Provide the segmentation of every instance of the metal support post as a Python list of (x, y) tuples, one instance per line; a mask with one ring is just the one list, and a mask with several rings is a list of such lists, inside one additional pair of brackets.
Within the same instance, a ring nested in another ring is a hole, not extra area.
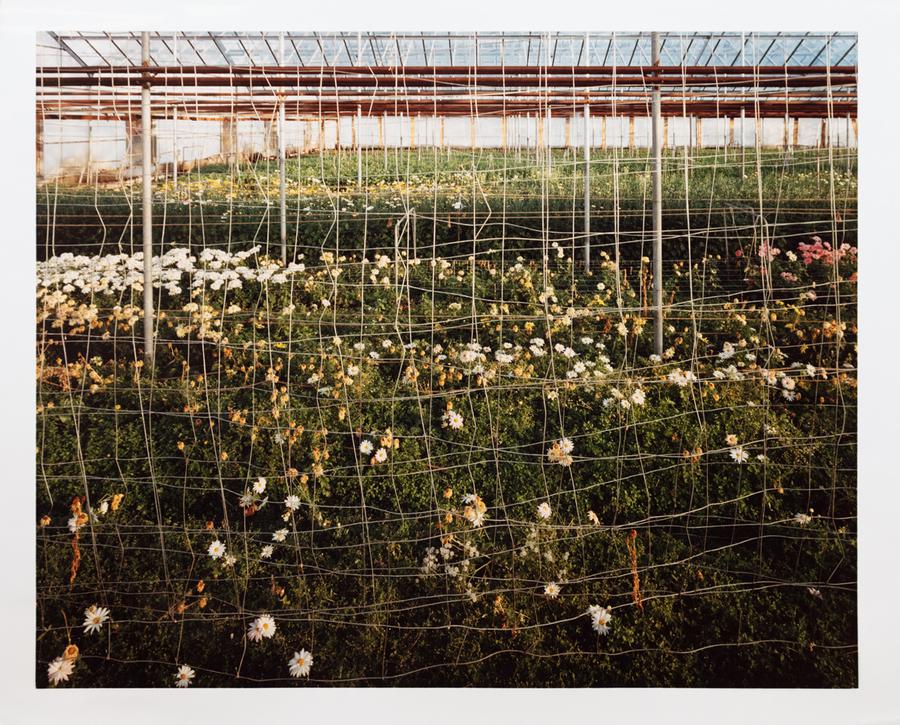
[[(661, 100), (660, 85), (654, 84), (652, 94), (652, 140), (653, 172), (652, 176), (654, 251), (653, 256), (653, 299), (655, 319), (654, 334), (656, 355), (663, 355), (663, 276), (662, 253), (662, 214), (661, 155)], [(652, 56), (650, 61), (655, 68), (660, 62), (659, 54), (660, 48), (659, 35), (654, 31), (651, 35)]]
[[(152, 365), (154, 354), (154, 321), (152, 271), (152, 162), (150, 86), (146, 76), (141, 91), (142, 178), (142, 225), (144, 281), (143, 291), (144, 303), (144, 356), (147, 363)], [(142, 66), (150, 67), (150, 47), (149, 32), (141, 32), (142, 52)]]

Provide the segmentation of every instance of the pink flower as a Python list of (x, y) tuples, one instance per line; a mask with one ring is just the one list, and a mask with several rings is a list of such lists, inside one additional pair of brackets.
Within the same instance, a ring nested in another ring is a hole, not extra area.
[(820, 261), (824, 264), (829, 265), (833, 264), (835, 260), (840, 260), (847, 257), (849, 261), (855, 263), (857, 255), (857, 248), (852, 246), (846, 242), (841, 244), (837, 250), (833, 250), (829, 242), (823, 242), (821, 238), (817, 236), (811, 236), (812, 244), (798, 243), (798, 250), (802, 254), (804, 264), (809, 265), (816, 261)]
[(758, 255), (759, 253), (760, 258), (771, 262), (775, 257), (781, 253), (780, 248), (775, 247), (763, 241), (760, 245)]

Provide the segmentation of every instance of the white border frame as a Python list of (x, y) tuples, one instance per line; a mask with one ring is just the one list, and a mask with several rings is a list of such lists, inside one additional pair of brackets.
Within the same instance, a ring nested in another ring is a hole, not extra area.
[[(426, 723), (452, 721), (493, 723), (625, 718), (631, 722), (750, 723), (900, 723), (900, 623), (896, 614), (899, 482), (890, 455), (897, 444), (898, 386), (893, 378), (899, 321), (895, 318), (898, 233), (897, 77), (888, 66), (900, 53), (900, 5), (890, 0), (822, 1), (755, 0), (736, 6), (720, 0), (672, 3), (658, 0), (628, 3), (518, 1), (512, 14), (498, 3), (470, 0), (368, 2), (353, 0), (317, 4), (293, 0), (241, 4), (233, 0), (152, 0), (140, 14), (120, 0), (7, 0), (0, 5), (0, 54), (4, 68), (2, 130), (4, 168), (0, 170), (5, 272), (3, 283), (5, 353), (0, 359), (0, 384), (6, 412), (0, 419), (5, 491), (0, 539), (2, 574), (0, 661), (0, 723), (72, 723), (234, 722), (265, 718), (273, 721)], [(859, 442), (859, 600), (860, 688), (853, 690), (705, 690), (701, 689), (459, 690), (412, 688), (355, 689), (103, 690), (38, 690), (34, 684), (34, 360), (34, 322), (22, 302), (34, 299), (34, 32), (55, 28), (76, 29), (299, 29), (565, 30), (578, 27), (602, 30), (649, 30), (651, 20), (658, 30), (778, 30), (855, 31), (859, 33), (860, 103), (860, 344), (861, 348)]]

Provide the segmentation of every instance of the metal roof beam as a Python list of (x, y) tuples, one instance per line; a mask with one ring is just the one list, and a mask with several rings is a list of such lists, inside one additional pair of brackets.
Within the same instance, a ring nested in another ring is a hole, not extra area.
[(48, 31), (48, 35), (56, 42), (57, 42), (60, 48), (66, 52), (80, 65), (84, 67), (88, 65), (62, 38), (55, 33)]

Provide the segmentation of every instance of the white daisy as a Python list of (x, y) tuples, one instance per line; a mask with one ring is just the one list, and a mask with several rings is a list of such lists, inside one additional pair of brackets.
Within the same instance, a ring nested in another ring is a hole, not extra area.
[(803, 513), (797, 513), (794, 517), (794, 522), (800, 525), (804, 525), (808, 524), (812, 521), (812, 517), (810, 515)]
[(360, 444), (359, 449), (360, 453), (364, 455), (369, 455), (373, 452), (374, 448), (373, 443), (369, 440), (363, 440)]
[(737, 446), (730, 449), (730, 455), (733, 460), (739, 464), (743, 464), (749, 459), (749, 455), (747, 451), (741, 446)]
[(274, 635), (277, 628), (274, 619), (269, 615), (262, 615), (249, 624), (247, 636), (251, 641), (260, 641), (264, 638), (270, 638)]
[(542, 502), (537, 508), (537, 512), (538, 516), (542, 519), (547, 519), (551, 516), (552, 512), (550, 505), (546, 502)]
[(225, 553), (225, 544), (216, 539), (209, 545), (208, 552), (209, 556), (213, 559), (218, 559), (222, 557)]
[(544, 587), (544, 592), (547, 597), (551, 599), (557, 598), (560, 592), (560, 586), (555, 582), (550, 582)]
[(284, 504), (290, 511), (294, 511), (298, 510), (301, 504), (301, 500), (297, 495), (291, 494), (285, 499)]
[(726, 445), (734, 447), (738, 445), (738, 439), (737, 435), (733, 434), (727, 434), (725, 438)]
[(445, 417), (450, 428), (457, 430), (462, 429), (464, 422), (463, 416), (459, 413), (455, 411), (448, 411)]
[(611, 614), (607, 608), (596, 605), (590, 605), (587, 614), (591, 617), (593, 629), (603, 635), (607, 635), (609, 631), (608, 623), (611, 619)]
[(186, 688), (192, 684), (192, 681), (195, 676), (195, 671), (190, 667), (186, 665), (180, 665), (175, 676), (176, 682), (176, 687), (181, 688)]
[(68, 681), (74, 670), (74, 661), (69, 659), (58, 657), (49, 664), (48, 669), (48, 675), (49, 683), (54, 686), (61, 682)]
[(84, 610), (85, 618), (83, 625), (86, 634), (97, 632), (101, 629), (103, 625), (109, 618), (109, 609), (92, 605)]
[(380, 447), (376, 452), (374, 457), (375, 463), (382, 463), (386, 461), (388, 457), (387, 449)]
[(261, 551), (260, 556), (263, 559), (270, 559), (274, 551), (274, 547), (271, 545), (265, 545)]
[(276, 542), (284, 542), (288, 533), (288, 529), (283, 528), (275, 531), (272, 535), (272, 540)]
[(313, 661), (312, 654), (304, 649), (302, 649), (298, 652), (295, 651), (294, 656), (288, 661), (290, 675), (297, 678), (304, 676), (308, 677)]
[(253, 491), (258, 494), (262, 495), (265, 491), (267, 483), (266, 479), (264, 477), (260, 476), (257, 481), (253, 485)]

